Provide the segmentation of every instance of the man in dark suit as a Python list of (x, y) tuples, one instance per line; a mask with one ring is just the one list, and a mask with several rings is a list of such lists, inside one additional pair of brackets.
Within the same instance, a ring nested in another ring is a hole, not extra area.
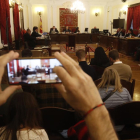
[(112, 36), (114, 36), (118, 37), (126, 35), (122, 32), (124, 30), (122, 28), (118, 28), (117, 31), (117, 33)]
[(28, 43), (28, 46), (31, 48), (29, 49), (34, 49), (34, 48), (36, 45), (36, 37), (31, 36), (31, 30), (29, 29), (27, 29), (27, 31), (24, 35), (24, 41)]
[(36, 27), (33, 27), (33, 31), (31, 36), (36, 37), (41, 37), (41, 36), (38, 32), (38, 27), (34, 26)]
[(66, 28), (64, 30), (65, 33), (70, 33), (71, 31), (67, 25)]
[(79, 64), (84, 72), (88, 74), (90, 76), (92, 76), (90, 77), (94, 80), (93, 81), (97, 80), (96, 75), (96, 73), (93, 67), (88, 65), (87, 64), (86, 59), (86, 55), (84, 50), (83, 49), (79, 49), (76, 53), (76, 55), (78, 58)]
[(129, 37), (135, 37), (135, 34), (134, 34), (132, 29), (129, 29), (127, 34), (126, 34), (124, 38)]
[(59, 33), (57, 29), (57, 27), (56, 29), (54, 25), (53, 28), (50, 29), (50, 34), (52, 34)]

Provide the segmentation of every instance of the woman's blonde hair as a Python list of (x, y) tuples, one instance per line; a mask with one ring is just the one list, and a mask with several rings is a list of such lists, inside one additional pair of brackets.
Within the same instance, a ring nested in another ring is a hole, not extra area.
[(107, 87), (107, 92), (108, 90), (108, 89), (110, 86), (114, 86), (115, 87), (113, 92), (119, 91), (117, 92), (122, 92), (122, 86), (120, 80), (119, 74), (118, 73), (115, 69), (111, 68), (106, 68), (102, 76), (102, 80), (98, 86), (96, 87), (101, 88)]

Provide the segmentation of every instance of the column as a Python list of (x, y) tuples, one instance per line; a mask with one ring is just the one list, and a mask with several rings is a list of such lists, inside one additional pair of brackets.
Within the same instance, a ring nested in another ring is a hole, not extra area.
[(30, 4), (28, 5), (28, 9), (29, 21), (29, 27), (31, 30), (31, 32), (33, 27), (32, 23), (33, 19), (32, 18), (32, 5)]
[(112, 17), (111, 19), (112, 15), (112, 7), (109, 7), (109, 19), (108, 28), (110, 33), (111, 31), (111, 27)]
[(57, 6), (55, 5), (52, 6), (53, 12), (53, 25), (51, 26), (57, 26)]
[(108, 10), (106, 5), (104, 8), (104, 16), (103, 29), (107, 29), (107, 16)]
[[(52, 22), (52, 18), (51, 14), (52, 16), (51, 8), (53, 8), (49, 5), (48, 7), (47, 5), (47, 13), (48, 25), (48, 31), (50, 31), (50, 28), (53, 26), (51, 20)], [(56, 26), (56, 25), (55, 24), (55, 26)]]
[(15, 40), (14, 25), (13, 14), (13, 8), (10, 8), (10, 18), (11, 30), (12, 41)]
[[(85, 26), (85, 14), (80, 14), (81, 18), (81, 26), (80, 31), (81, 33), (84, 32)], [(78, 16), (79, 16), (79, 15), (78, 14)]]
[(90, 26), (89, 22), (90, 24), (90, 6), (86, 6), (86, 13), (85, 11), (86, 17), (86, 27), (84, 28), (89, 28)]
[(27, 22), (28, 17), (27, 16), (27, 5), (23, 5), (23, 11), (24, 23), (24, 28), (26, 31), (28, 27)]

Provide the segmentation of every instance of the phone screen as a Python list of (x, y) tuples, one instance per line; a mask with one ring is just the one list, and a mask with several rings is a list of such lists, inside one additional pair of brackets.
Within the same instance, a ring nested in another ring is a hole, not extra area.
[(8, 63), (7, 66), (8, 78), (9, 84), (15, 85), (30, 84), (38, 84), (57, 83), (61, 83), (61, 81), (53, 70), (55, 66), (62, 66), (62, 64), (56, 59), (50, 58), (52, 59), (22, 59), (14, 60)]

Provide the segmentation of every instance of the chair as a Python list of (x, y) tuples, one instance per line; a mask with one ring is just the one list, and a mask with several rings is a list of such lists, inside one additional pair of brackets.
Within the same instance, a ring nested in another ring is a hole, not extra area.
[(67, 129), (76, 124), (75, 119), (75, 111), (70, 111), (65, 109), (54, 107), (44, 107), (46, 108), (41, 108), (42, 115), (43, 121), (43, 125), (45, 129), (45, 131), (46, 129), (49, 134), (49, 132), (53, 133), (57, 133), (60, 129), (61, 130)]
[(103, 75), (105, 68), (94, 65), (91, 65), (95, 70), (97, 74), (97, 77), (100, 78), (101, 78), (102, 74)]
[(135, 127), (134, 124), (140, 124), (140, 102), (131, 102), (129, 103), (123, 104), (114, 108), (110, 109), (108, 109), (110, 116), (115, 126), (116, 125), (125, 125), (125, 128), (120, 132), (118, 132), (118, 135), (121, 140), (128, 139), (140, 139), (140, 128)]
[(76, 41), (75, 35), (69, 35), (68, 45), (67, 43), (66, 46), (66, 53), (68, 49), (69, 51), (69, 47), (71, 47), (71, 50), (73, 46), (74, 50), (75, 53)]
[[(129, 92), (132, 98), (133, 98), (134, 91), (135, 85), (135, 81), (136, 80), (132, 79), (132, 82), (127, 81), (123, 80), (121, 80), (121, 82), (122, 86), (126, 88)], [(101, 82), (101, 79), (97, 79), (99, 80), (94, 81), (96, 86)]]

